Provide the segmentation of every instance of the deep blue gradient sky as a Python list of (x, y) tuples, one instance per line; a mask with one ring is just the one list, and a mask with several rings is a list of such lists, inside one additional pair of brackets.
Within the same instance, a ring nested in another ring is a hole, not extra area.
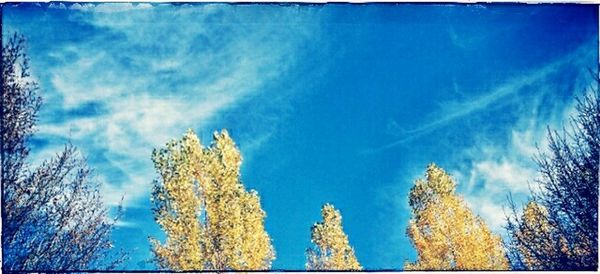
[(304, 251), (310, 244), (310, 226), (319, 219), (320, 206), (328, 201), (341, 210), (345, 229), (360, 261), (367, 269), (401, 269), (406, 260), (414, 260), (415, 252), (404, 232), (410, 217), (407, 194), (415, 179), (422, 176), (428, 163), (435, 162), (456, 177), (459, 192), (496, 232), (502, 233), (503, 209), (509, 192), (522, 201), (536, 174), (531, 158), (539, 145), (543, 150), (546, 126), (560, 127), (573, 109), (573, 98), (591, 84), (588, 69), (596, 70), (598, 58), (598, 7), (594, 5), (430, 5), (403, 4), (253, 5), (85, 4), (8, 4), (3, 8), (4, 37), (15, 31), (25, 34), (34, 77), (40, 82), (45, 103), (40, 114), (39, 132), (32, 141), (32, 163), (51, 156), (69, 139), (85, 154), (101, 182), (106, 203), (114, 207), (124, 194), (125, 215), (114, 234), (115, 245), (131, 253), (126, 269), (153, 269), (147, 236), (165, 238), (151, 215), (149, 195), (155, 174), (150, 158), (152, 148), (163, 146), (168, 139), (181, 137), (187, 128), (193, 128), (207, 145), (214, 130), (227, 128), (243, 152), (243, 184), (259, 192), (266, 215), (266, 228), (272, 237), (277, 254), (274, 269), (304, 269)]

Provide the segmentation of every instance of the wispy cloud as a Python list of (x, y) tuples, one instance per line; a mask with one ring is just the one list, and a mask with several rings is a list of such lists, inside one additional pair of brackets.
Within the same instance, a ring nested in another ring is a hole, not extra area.
[[(534, 146), (545, 139), (543, 124), (540, 128), (519, 130), (511, 139), (508, 146), (489, 145), (476, 149), (469, 149), (462, 152), (468, 155), (469, 159), (465, 165), (458, 167), (452, 171), (459, 183), (459, 192), (465, 199), (470, 208), (480, 215), (493, 230), (498, 233), (503, 233), (503, 227), (505, 223), (505, 212), (508, 194), (512, 195), (519, 201), (523, 201), (529, 194), (530, 187), (534, 184), (537, 176), (536, 167), (532, 159), (533, 155), (520, 150), (518, 146)], [(519, 135), (529, 135), (529, 139), (513, 138)]]
[[(557, 60), (542, 67), (523, 74), (522, 76), (516, 77), (507, 81), (503, 84), (477, 97), (469, 98), (459, 101), (451, 101), (442, 103), (440, 108), (433, 116), (434, 118), (418, 127), (411, 129), (407, 129), (395, 128), (396, 133), (403, 136), (392, 142), (382, 146), (365, 150), (368, 153), (378, 153), (398, 146), (414, 140), (426, 134), (444, 127), (460, 119), (488, 110), (493, 107), (500, 105), (499, 103), (505, 104), (512, 99), (515, 94), (522, 92), (524, 88), (534, 84), (538, 84), (545, 79), (558, 71), (566, 65), (572, 65), (575, 63), (585, 66), (581, 61), (588, 60), (591, 53), (589, 51), (592, 41), (581, 46), (573, 52)], [(453, 90), (459, 89), (455, 84)]]
[[(87, 154), (102, 161), (94, 164), (102, 181), (106, 202), (113, 205), (119, 203), (123, 194), (125, 206), (135, 206), (141, 197), (147, 197), (156, 174), (150, 161), (152, 148), (162, 146), (169, 139), (179, 137), (187, 128), (202, 129), (220, 113), (250, 99), (264, 94), (264, 86), (291, 68), (296, 61), (296, 52), (306, 43), (313, 24), (298, 24), (297, 20), (303, 20), (302, 16), (293, 17), (289, 14), (300, 12), (293, 8), (269, 11), (269, 9), (254, 10), (250, 7), (217, 4), (180, 7), (161, 5), (107, 4), (76, 4), (66, 7), (72, 10), (69, 18), (96, 29), (95, 33), (83, 41), (73, 42), (65, 41), (60, 50), (50, 55), (62, 65), (49, 66), (51, 89), (59, 95), (49, 102), (53, 108), (62, 109), (63, 117), (40, 125), (40, 135), (69, 137)], [(65, 116), (66, 110), (79, 108), (90, 104), (100, 105), (105, 111), (87, 117)], [(248, 144), (254, 150), (269, 134), (265, 132)], [(48, 146), (37, 155), (48, 155), (47, 151), (56, 150), (57, 146)], [(124, 179), (112, 176), (115, 172), (124, 173)], [(127, 11), (127, 16), (123, 16), (122, 11)]]
[(494, 231), (504, 234), (503, 227), (505, 223), (508, 195), (512, 195), (517, 203), (524, 202), (529, 196), (531, 190), (538, 191), (536, 181), (539, 175), (534, 158), (538, 152), (548, 151), (547, 127), (559, 129), (565, 125), (575, 109), (575, 96), (580, 95), (592, 82), (585, 66), (581, 66), (577, 77), (568, 80), (575, 83), (569, 99), (565, 102), (555, 98), (555, 92), (558, 85), (555, 80), (549, 78), (537, 85), (538, 90), (546, 91), (538, 93), (531, 101), (517, 101), (515, 109), (521, 109), (520, 117), (513, 125), (508, 125), (509, 131), (506, 137), (508, 141), (495, 143), (485, 140), (485, 136), (478, 136), (478, 144), (462, 151), (462, 156), (466, 160), (463, 165), (457, 165), (453, 171), (460, 183), (459, 190), (473, 210), (483, 218)]
[(502, 234), (505, 223), (508, 195), (512, 195), (517, 203), (524, 202), (530, 195), (531, 190), (538, 191), (536, 180), (540, 177), (533, 159), (538, 152), (544, 152), (548, 150), (547, 127), (558, 129), (565, 125), (574, 110), (574, 99), (570, 103), (561, 106), (557, 103), (553, 105), (537, 103), (531, 105), (532, 109), (547, 108), (555, 109), (548, 116), (538, 115), (528, 116), (524, 115), (513, 127), (510, 132), (508, 145), (488, 144), (478, 148), (474, 147), (464, 150), (465, 157), (469, 159), (466, 164), (458, 167), (453, 171), (457, 176), (458, 181), (463, 183), (459, 186), (459, 192), (464, 196), (470, 207), (486, 221), (494, 231)]
[[(98, 4), (90, 3), (75, 3), (69, 7), (70, 9), (100, 13), (107, 13), (128, 11), (135, 10), (146, 9), (153, 8), (152, 4), (146, 3), (102, 3)], [(65, 5), (61, 3), (64, 6)]]
[(459, 48), (464, 49), (468, 49), (470, 46), (479, 44), (483, 40), (488, 36), (482, 34), (480, 35), (472, 35), (474, 34), (466, 35), (459, 35), (459, 34), (452, 25), (449, 25), (449, 26), (447, 30), (448, 35), (452, 44)]

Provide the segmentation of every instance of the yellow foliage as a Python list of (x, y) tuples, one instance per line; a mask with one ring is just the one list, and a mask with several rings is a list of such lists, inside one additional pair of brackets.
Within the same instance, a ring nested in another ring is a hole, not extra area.
[(261, 209), (259, 195), (254, 191), (246, 191), (240, 180), (240, 169), (242, 158), (235, 144), (226, 131), (214, 132), (214, 141), (210, 147), (203, 147), (194, 132), (189, 130), (181, 140), (168, 142), (166, 149), (154, 150), (153, 160), (161, 178), (155, 182), (152, 198), (155, 204), (155, 218), (167, 235), (166, 243), (162, 245), (155, 239), (151, 239), (154, 254), (160, 267), (175, 270), (265, 270), (270, 268), (274, 253), (270, 238), (264, 228), (265, 212)]
[(492, 233), (482, 219), (472, 213), (463, 200), (455, 194), (456, 185), (450, 176), (443, 170), (432, 163), (427, 169), (425, 180), (418, 179), (409, 194), (409, 203), (412, 208), (413, 217), (410, 221), (407, 233), (416, 248), (418, 254), (416, 262), (405, 264), (405, 270), (508, 270), (508, 262), (502, 246), (500, 237)]
[(360, 264), (355, 257), (354, 250), (350, 247), (348, 238), (343, 230), (341, 213), (328, 203), (321, 208), (321, 214), (324, 222), (316, 223), (311, 229), (311, 241), (315, 244), (315, 248), (308, 248), (307, 255), (308, 260), (306, 266), (307, 270), (361, 270), (362, 268)]

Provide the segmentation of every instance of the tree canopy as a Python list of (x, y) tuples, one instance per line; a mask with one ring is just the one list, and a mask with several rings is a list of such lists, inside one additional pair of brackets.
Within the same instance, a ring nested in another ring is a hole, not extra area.
[(409, 194), (409, 203), (412, 209), (412, 215), (407, 232), (417, 251), (417, 261), (413, 263), (407, 263), (404, 269), (411, 270), (508, 270), (508, 263), (500, 237), (492, 233), (482, 219), (471, 212), (463, 200), (455, 194), (456, 185), (451, 177), (443, 170), (432, 163), (427, 168), (425, 180), (418, 179)]
[(265, 212), (261, 208), (259, 196), (256, 191), (246, 191), (240, 179), (240, 168), (242, 161), (240, 153), (226, 130), (213, 133), (214, 140), (210, 147), (203, 147), (194, 132), (189, 130), (182, 139), (169, 142), (166, 148), (154, 151), (153, 160), (160, 177), (155, 183), (152, 197), (154, 204), (154, 212), (156, 220), (166, 233), (167, 239), (165, 244), (161, 244), (155, 239), (151, 239), (154, 254), (159, 265), (163, 268), (174, 270), (266, 270), (270, 268), (274, 253), (270, 238), (264, 227)]

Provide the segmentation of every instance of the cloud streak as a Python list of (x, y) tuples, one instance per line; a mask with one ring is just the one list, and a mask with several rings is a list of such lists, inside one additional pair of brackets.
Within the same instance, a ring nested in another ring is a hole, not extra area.
[(434, 114), (436, 118), (414, 129), (396, 129), (403, 136), (392, 142), (382, 146), (366, 150), (367, 153), (378, 153), (398, 146), (414, 140), (426, 134), (447, 126), (452, 123), (463, 118), (486, 110), (520, 92), (526, 87), (540, 82), (558, 71), (566, 65), (572, 65), (574, 62), (580, 64), (582, 60), (589, 60), (589, 50), (591, 42), (584, 44), (571, 53), (549, 64), (518, 77), (511, 79), (504, 84), (478, 97), (466, 99), (461, 101), (452, 101), (444, 103), (439, 111)]

